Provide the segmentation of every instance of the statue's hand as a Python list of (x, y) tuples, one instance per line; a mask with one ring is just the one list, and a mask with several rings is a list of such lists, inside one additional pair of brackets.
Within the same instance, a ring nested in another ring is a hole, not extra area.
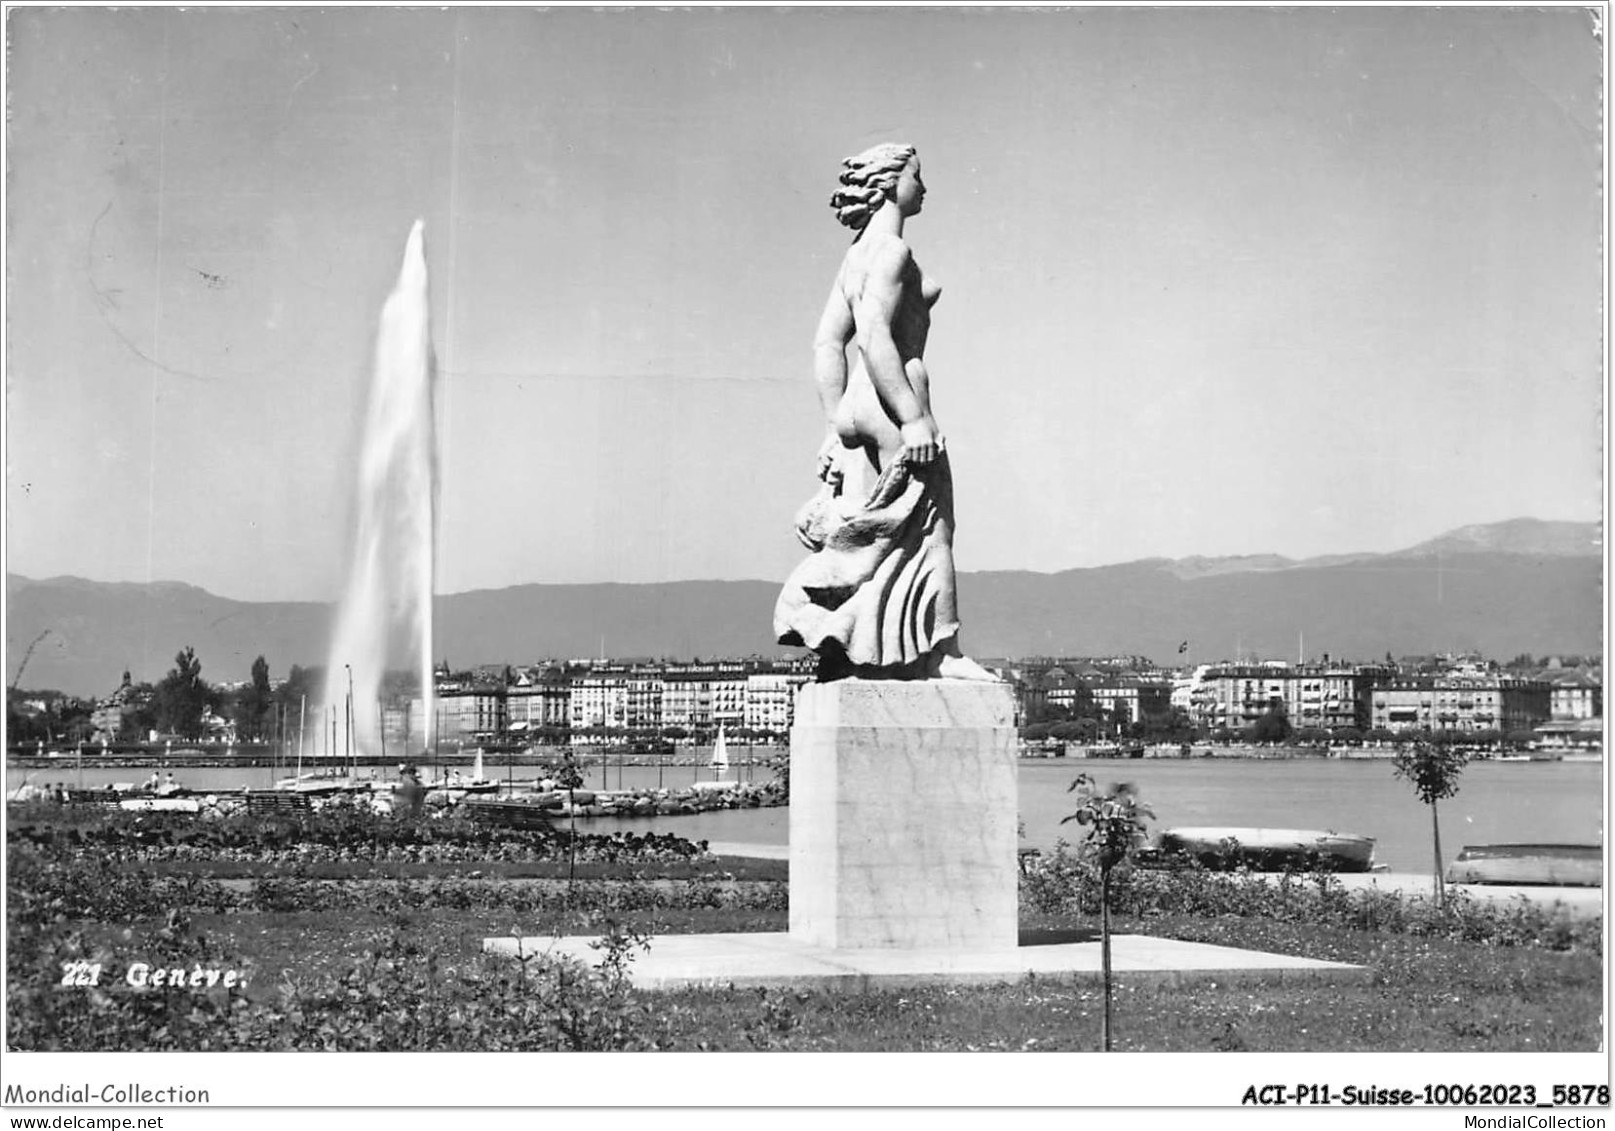
[(832, 430), (828, 434), (817, 455), (817, 477), (823, 481), (831, 482), (841, 479), (841, 474), (838, 461), (838, 454), (844, 447), (838, 433)]
[(933, 419), (927, 416), (918, 420), (902, 425), (900, 433), (903, 444), (899, 457), (914, 465), (922, 466), (932, 463), (945, 449), (945, 439), (937, 429)]

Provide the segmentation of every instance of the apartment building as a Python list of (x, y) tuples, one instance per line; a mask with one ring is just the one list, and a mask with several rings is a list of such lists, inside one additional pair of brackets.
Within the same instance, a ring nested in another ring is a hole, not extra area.
[(1551, 712), (1551, 690), (1547, 682), (1482, 673), (1462, 671), (1443, 675), (1399, 676), (1387, 680), (1373, 689), (1370, 726), (1394, 731), (1415, 729), (1472, 731), (1495, 730), (1506, 732), (1533, 727), (1548, 720)]
[(813, 662), (792, 661), (772, 662), (763, 661), (752, 665), (746, 675), (743, 725), (749, 729), (783, 735), (787, 733), (793, 721), (796, 698), (802, 686), (813, 678)]

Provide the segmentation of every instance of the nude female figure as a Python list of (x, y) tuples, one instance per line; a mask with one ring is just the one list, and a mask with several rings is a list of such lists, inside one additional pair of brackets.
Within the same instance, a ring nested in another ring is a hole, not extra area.
[[(945, 442), (931, 409), (929, 379), (923, 356), (938, 287), (923, 276), (904, 238), (904, 222), (921, 211), (926, 191), (914, 147), (887, 143), (848, 159), (831, 203), (842, 223), (858, 232), (844, 259), (814, 334), (814, 372), (828, 428), (816, 468), (825, 487), (798, 519), (798, 535), (815, 553), (790, 579), (776, 609), (775, 626), (782, 642), (805, 643), (820, 654), (822, 678), (856, 675), (907, 678), (996, 678), (959, 652), (952, 546), (952, 487)], [(857, 361), (849, 371), (847, 350), (855, 343)]]

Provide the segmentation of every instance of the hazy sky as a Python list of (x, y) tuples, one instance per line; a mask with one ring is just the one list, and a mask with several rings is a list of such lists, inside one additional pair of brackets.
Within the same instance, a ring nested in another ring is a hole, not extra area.
[(1460, 525), (1524, 516), (1595, 521), (1602, 512), (1601, 46), (1586, 11), (1360, 7), (1354, 9), (782, 10), (23, 9), (10, 11), (7, 476), (8, 569), (31, 576), (185, 580), (238, 599), (335, 599), (345, 567), (357, 428), (377, 317), (414, 218), (425, 218), (440, 378), (440, 593), (534, 581), (782, 578), (800, 556), (790, 521), (810, 492), (822, 423), (811, 378), (811, 332), (848, 238), (826, 205), (842, 157), (883, 139), (917, 144), (930, 193), (907, 233), (919, 261), (944, 287), (928, 352), (935, 407), (955, 464), (961, 569), (1063, 569), (1155, 556), (1396, 550)]

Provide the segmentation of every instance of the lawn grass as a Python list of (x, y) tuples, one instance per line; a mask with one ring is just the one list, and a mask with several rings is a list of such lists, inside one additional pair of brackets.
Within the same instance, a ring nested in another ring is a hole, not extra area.
[[(487, 937), (612, 936), (600, 957), (632, 962), (639, 940), (679, 934), (787, 931), (787, 862), (705, 858), (686, 845), (593, 843), (606, 856), (570, 868), (547, 838), (493, 842), (481, 858), (483, 833), (471, 827), (416, 829), (427, 849), (455, 849), (454, 860), (380, 856), (359, 819), (314, 822), (330, 851), (316, 860), (263, 841), (252, 827), (216, 829), (229, 852), (173, 854), (162, 825), (104, 818), (97, 839), (44, 827), (8, 845), (8, 1042), (20, 1048), (664, 1049), (893, 1051), (1090, 1050), (1099, 1046), (1101, 990), (1089, 980), (1042, 978), (992, 986), (865, 991), (710, 988), (661, 993), (635, 991), (607, 964), (597, 975), (548, 959), (526, 963), (482, 953)], [(1359, 982), (1204, 980), (1176, 985), (1118, 974), (1113, 1042), (1122, 1051), (1594, 1051), (1602, 1041), (1601, 926), (1532, 905), (1499, 907), (1347, 892), (1328, 878), (1134, 873), (1111, 887), (1115, 931), (1359, 964), (1371, 972)], [(1020, 877), (1022, 943), (1092, 940), (1097, 923), (1094, 876), (1080, 858), (1056, 852)], [(249, 971), (247, 989), (198, 998), (143, 993), (119, 983), (134, 961), (175, 969), (195, 963)], [(63, 960), (106, 963), (104, 993), (56, 987)]]
[[(1287, 981), (1265, 986), (1204, 981), (1176, 986), (1117, 977), (1113, 1042), (1118, 1051), (1595, 1051), (1601, 1040), (1602, 963), (1596, 953), (1564, 953), (1250, 919), (1210, 920), (1185, 916), (1116, 920), (1117, 933), (1139, 933), (1361, 964), (1373, 971), (1370, 981), (1350, 984)], [(1077, 1051), (1097, 1049), (1102, 1002), (1096, 984), (1039, 978), (1013, 984), (978, 987), (942, 986), (851, 994), (829, 990), (692, 989), (634, 996), (654, 1003), (663, 1048), (723, 1051)], [(447, 974), (505, 960), (482, 955), (482, 939), (497, 936), (600, 935), (606, 928), (602, 913), (583, 910), (517, 918), (501, 911), (436, 909), (414, 913), (252, 912), (196, 916), (192, 923), (214, 950), (254, 970), (248, 998), (272, 1005), (286, 986), (351, 970), (384, 935), (437, 956)], [(657, 935), (787, 930), (785, 912), (724, 909), (660, 909), (615, 917), (654, 940)], [(1022, 919), (1022, 939), (1091, 937), (1094, 925), (1082, 917), (1031, 914)], [(106, 924), (91, 934), (124, 955), (138, 956), (148, 923), (129, 936)]]

